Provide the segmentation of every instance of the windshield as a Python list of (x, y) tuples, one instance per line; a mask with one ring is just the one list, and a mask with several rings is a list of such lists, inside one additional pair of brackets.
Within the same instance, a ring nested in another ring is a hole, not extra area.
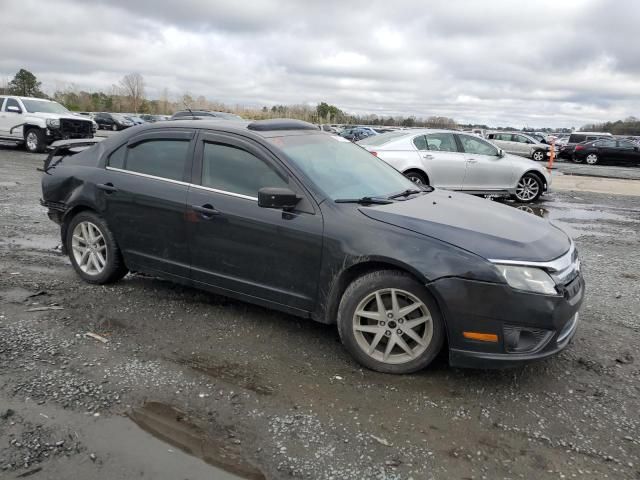
[(391, 141), (408, 135), (406, 131), (394, 131), (368, 137), (358, 142), (358, 143), (362, 145), (373, 146), (379, 146), (387, 143)]
[(376, 197), (386, 197), (392, 194), (416, 188), (415, 184), (389, 165), (358, 146), (337, 136), (325, 135), (300, 135), (294, 136), (278, 137), (267, 139), (284, 151), (294, 164), (298, 167), (332, 200), (347, 198)]
[(56, 102), (43, 101), (27, 99), (22, 99), (22, 102), (27, 112), (32, 113), (46, 113), (67, 114), (71, 113), (67, 109), (60, 104)]

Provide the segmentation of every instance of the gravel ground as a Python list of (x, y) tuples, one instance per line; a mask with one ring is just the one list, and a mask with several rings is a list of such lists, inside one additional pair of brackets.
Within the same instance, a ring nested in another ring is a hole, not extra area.
[[(640, 236), (640, 198), (577, 192), (553, 193), (526, 210), (558, 223), (574, 237), (581, 253), (588, 289), (577, 337), (569, 348), (554, 358), (513, 370), (492, 371), (452, 369), (443, 357), (423, 372), (405, 376), (389, 376), (361, 369), (342, 349), (335, 329), (141, 275), (130, 275), (115, 285), (99, 287), (82, 283), (58, 249), (58, 230), (38, 204), (41, 157), (0, 146), (0, 477), (124, 479), (227, 478), (401, 479), (640, 478)], [(107, 341), (85, 336), (90, 331)]]

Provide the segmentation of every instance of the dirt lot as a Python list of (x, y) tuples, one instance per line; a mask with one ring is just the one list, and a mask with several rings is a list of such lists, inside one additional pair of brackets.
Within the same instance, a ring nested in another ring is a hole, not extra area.
[(97, 287), (80, 282), (66, 258), (57, 251), (58, 231), (38, 203), (41, 157), (0, 146), (0, 478), (59, 479), (63, 478), (122, 479), (283, 478), (356, 479), (640, 478), (640, 198), (584, 192), (555, 192), (529, 210), (559, 223), (576, 239), (583, 261), (588, 292), (574, 344), (557, 357), (516, 370), (488, 371), (451, 369), (442, 357), (428, 370), (409, 376), (389, 376), (361, 369), (342, 349), (335, 329), (175, 285), (156, 278), (132, 274), (113, 286)]

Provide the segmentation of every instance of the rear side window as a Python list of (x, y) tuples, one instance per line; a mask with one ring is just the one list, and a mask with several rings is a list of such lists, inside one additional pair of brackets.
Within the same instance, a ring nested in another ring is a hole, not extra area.
[(454, 152), (458, 151), (454, 136), (450, 133), (438, 133), (436, 134), (432, 134), (426, 135), (426, 139), (428, 150)]
[(109, 155), (108, 160), (108, 166), (115, 168), (124, 169), (124, 164), (126, 152), (126, 144), (121, 146)]
[(512, 135), (510, 134), (506, 134), (502, 133), (504, 134), (497, 134), (495, 135), (495, 139), (501, 141), (512, 141)]
[(288, 183), (278, 175), (276, 171), (266, 163), (252, 154), (244, 150), (226, 145), (215, 143), (205, 142), (202, 169), (202, 186), (228, 192), (257, 198), (259, 189), (265, 187), (287, 187)]
[(414, 138), (413, 141), (414, 144), (417, 149), (422, 151), (423, 150), (428, 150), (427, 142), (425, 136), (421, 135)]
[(131, 171), (168, 179), (182, 181), (190, 143), (188, 140), (166, 139), (154, 139), (138, 144), (132, 148), (128, 148), (126, 159), (125, 168)]
[(578, 134), (571, 134), (569, 138), (569, 143), (580, 143), (586, 140), (588, 138), (584, 135)]

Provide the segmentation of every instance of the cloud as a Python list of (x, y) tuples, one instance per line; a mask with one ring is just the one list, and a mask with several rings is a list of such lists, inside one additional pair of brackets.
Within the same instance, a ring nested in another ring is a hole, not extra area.
[(456, 0), (425, 2), (419, 0), (320, 2), (254, 0), (250, 2), (191, 0), (87, 1), (79, 0), (5, 0), (0, 18), (1, 45), (0, 76), (11, 77), (20, 67), (34, 71), (49, 92), (70, 83), (85, 89), (107, 89), (133, 70), (144, 75), (149, 96), (158, 96), (165, 87), (174, 97), (187, 92), (231, 104), (332, 103), (349, 112), (424, 116), (445, 115), (463, 122), (477, 122), (495, 125), (570, 126), (637, 115), (640, 105), (636, 93), (640, 87), (640, 44), (634, 40), (640, 12), (633, 0), (536, 1), (516, 4), (507, 0), (484, 2)]

